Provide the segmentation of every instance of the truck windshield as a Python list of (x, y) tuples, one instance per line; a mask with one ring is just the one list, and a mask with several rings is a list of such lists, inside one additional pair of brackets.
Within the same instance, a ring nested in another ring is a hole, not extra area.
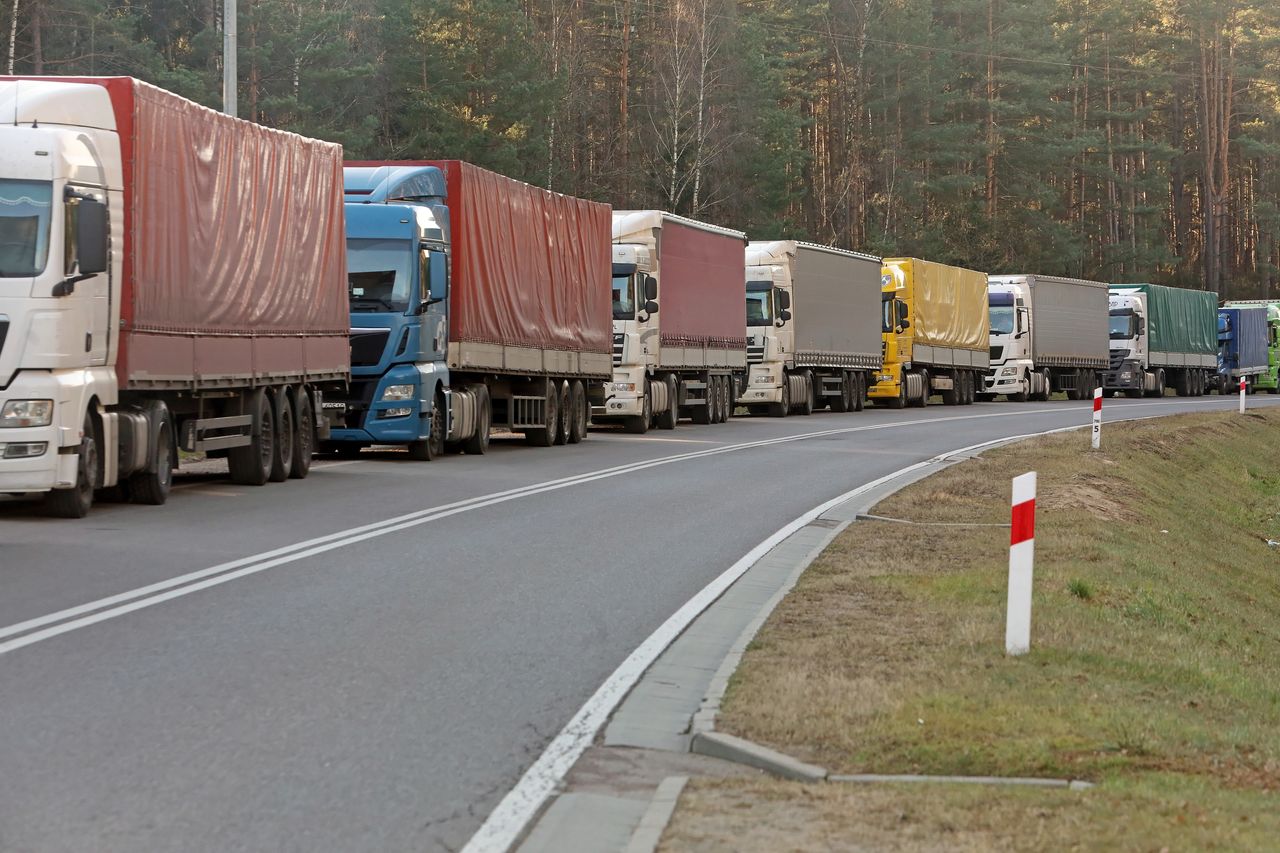
[(347, 260), (350, 310), (354, 312), (403, 312), (409, 308), (412, 281), (411, 274), (412, 265), (417, 263), (417, 247), (412, 241), (403, 240), (354, 238), (347, 241)]
[(1109, 319), (1109, 337), (1113, 340), (1128, 340), (1136, 337), (1136, 320), (1132, 311), (1126, 309), (1118, 312), (1111, 312)]
[(989, 311), (990, 335), (1012, 335), (1015, 330), (1015, 309), (1011, 306), (990, 306)]
[(48, 251), (52, 196), (52, 184), (48, 182), (0, 179), (0, 277), (31, 277), (40, 274), (45, 269)]
[(612, 280), (613, 318), (617, 320), (632, 320), (636, 318), (635, 286), (634, 275), (614, 275)]
[(772, 326), (774, 321), (773, 301), (772, 297), (773, 287), (771, 282), (765, 281), (753, 281), (747, 283), (746, 302), (747, 327), (760, 326)]

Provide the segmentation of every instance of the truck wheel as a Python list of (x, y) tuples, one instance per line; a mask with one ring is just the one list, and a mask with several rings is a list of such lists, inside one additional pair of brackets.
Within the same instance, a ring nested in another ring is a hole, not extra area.
[(705, 405), (691, 407), (691, 420), (697, 424), (706, 424), (713, 423), (714, 411), (714, 396), (713, 377), (705, 374), (702, 378), (705, 384), (704, 395)]
[(557, 382), (560, 387), (558, 407), (559, 419), (554, 440), (554, 444), (558, 446), (568, 445), (573, 414), (568, 384)]
[(264, 389), (259, 388), (249, 392), (246, 398), (246, 408), (252, 417), (250, 442), (246, 445), (231, 448), (227, 454), (230, 478), (235, 484), (260, 486), (267, 482), (272, 472), (275, 456), (274, 446), (276, 433), (273, 406)]
[(803, 416), (811, 416), (814, 410), (814, 378), (811, 372), (806, 371), (802, 375), (802, 388), (803, 396), (797, 407), (797, 413)]
[(275, 395), (275, 419), (276, 425), (275, 450), (271, 474), (269, 478), (271, 482), (283, 482), (288, 479), (291, 473), (296, 433), (292, 404), (286, 389), (280, 388)]
[(768, 403), (767, 412), (770, 417), (786, 417), (789, 415), (791, 406), (790, 383), (790, 377), (784, 372), (782, 380), (781, 403)]
[(833, 413), (841, 413), (848, 412), (851, 408), (850, 373), (842, 371), (840, 374), (840, 380), (839, 395), (830, 398), (830, 408)]
[(659, 429), (672, 430), (676, 428), (678, 422), (676, 400), (677, 388), (675, 379), (673, 375), (668, 375), (664, 380), (667, 396), (667, 409), (656, 415), (656, 425)]
[(569, 444), (579, 444), (585, 437), (587, 433), (587, 406), (584, 386), (580, 380), (575, 380), (570, 383), (569, 389), (570, 411), (570, 419)]
[(721, 422), (721, 407), (722, 403), (720, 387), (720, 377), (716, 376), (709, 376), (708, 381), (707, 397), (709, 412), (708, 424), (717, 424)]
[(720, 378), (721, 412), (721, 423), (727, 423), (732, 415), (734, 404), (734, 395), (732, 389), (732, 379), (728, 375)]
[(445, 407), (443, 394), (437, 392), (434, 397), (429, 426), (429, 436), (425, 439), (412, 442), (407, 446), (409, 457), (416, 461), (432, 461), (442, 456), (445, 450), (446, 424)]
[[(953, 384), (953, 388), (949, 390), (942, 390), (940, 395), (944, 405), (953, 406), (961, 404), (961, 384), (960, 375), (957, 371), (952, 378)], [(921, 375), (924, 388), (922, 391), (922, 396), (927, 394), (928, 388), (928, 373), (922, 370)]]
[(155, 436), (155, 442), (149, 470), (136, 473), (129, 477), (127, 490), (131, 501), (138, 504), (153, 505), (163, 505), (166, 501), (172, 485), (173, 457), (172, 428), (170, 415), (166, 412), (160, 417)]
[(1026, 403), (1030, 398), (1031, 377), (1030, 374), (1025, 374), (1019, 378), (1022, 383), (1023, 390), (1013, 394), (1007, 394), (1006, 398), (1009, 402)]
[(86, 412), (83, 428), (83, 434), (78, 451), (76, 484), (71, 489), (57, 489), (49, 492), (45, 498), (45, 509), (48, 514), (62, 518), (84, 518), (93, 504), (95, 490), (98, 480), (98, 446), (92, 416)]
[(463, 441), (463, 449), (467, 455), (482, 455), (486, 453), (490, 442), (491, 418), (491, 402), (487, 386), (482, 384), (475, 387), (476, 409), (475, 433)]
[(546, 381), (544, 391), (545, 403), (544, 410), (545, 414), (543, 426), (525, 432), (526, 442), (534, 446), (549, 447), (555, 443), (559, 428), (559, 405), (560, 395), (552, 381)]
[(310, 394), (305, 387), (297, 390), (295, 418), (296, 433), (293, 444), (293, 458), (289, 477), (302, 480), (308, 476), (316, 446), (314, 410)]
[(962, 405), (968, 406), (973, 404), (975, 395), (974, 380), (973, 373), (969, 371), (965, 371), (961, 373), (962, 379)]
[(856, 372), (851, 375), (853, 386), (851, 393), (852, 411), (863, 411), (865, 404), (866, 391), (865, 380), (865, 375)]

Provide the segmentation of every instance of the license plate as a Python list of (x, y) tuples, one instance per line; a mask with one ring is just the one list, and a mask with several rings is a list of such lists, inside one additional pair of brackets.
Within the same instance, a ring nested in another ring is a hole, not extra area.
[(344, 402), (333, 402), (325, 401), (322, 407), (326, 410), (346, 410), (348, 405)]

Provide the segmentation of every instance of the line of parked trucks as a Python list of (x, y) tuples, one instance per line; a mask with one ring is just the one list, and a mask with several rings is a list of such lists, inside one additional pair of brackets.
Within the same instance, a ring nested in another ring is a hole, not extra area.
[(343, 164), (340, 147), (228, 117), (131, 78), (7, 78), (0, 84), (0, 493), (41, 493), (55, 516), (83, 517), (97, 497), (163, 504), (182, 451), (226, 458), (231, 480), (246, 485), (306, 477), (315, 451), (352, 455), (371, 445), (400, 445), (421, 461), (449, 452), (484, 454), (494, 429), (511, 431), (540, 446), (579, 443), (591, 424), (618, 424), (632, 432), (725, 421), (738, 409), (775, 416), (861, 410), (867, 401), (893, 408), (924, 405), (935, 393), (949, 406), (994, 399), (1043, 400), (1056, 390), (1081, 400), (1098, 388), (1131, 396), (1230, 391), (1240, 380), (1275, 393), (1280, 301), (1216, 304), (1216, 294), (1151, 285), (1118, 285), (1040, 275), (996, 276), (918, 259), (888, 259), (795, 241), (748, 242), (744, 233), (657, 211), (622, 211), (534, 187), (455, 160)]

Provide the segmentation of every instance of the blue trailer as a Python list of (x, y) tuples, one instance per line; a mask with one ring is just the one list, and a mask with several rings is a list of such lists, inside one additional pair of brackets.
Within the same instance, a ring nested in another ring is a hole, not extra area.
[(1236, 393), (1242, 378), (1246, 379), (1251, 394), (1256, 378), (1268, 372), (1270, 335), (1266, 308), (1260, 307), (1225, 307), (1218, 311), (1218, 339), (1219, 343), (1218, 364), (1219, 392), (1223, 394)]

